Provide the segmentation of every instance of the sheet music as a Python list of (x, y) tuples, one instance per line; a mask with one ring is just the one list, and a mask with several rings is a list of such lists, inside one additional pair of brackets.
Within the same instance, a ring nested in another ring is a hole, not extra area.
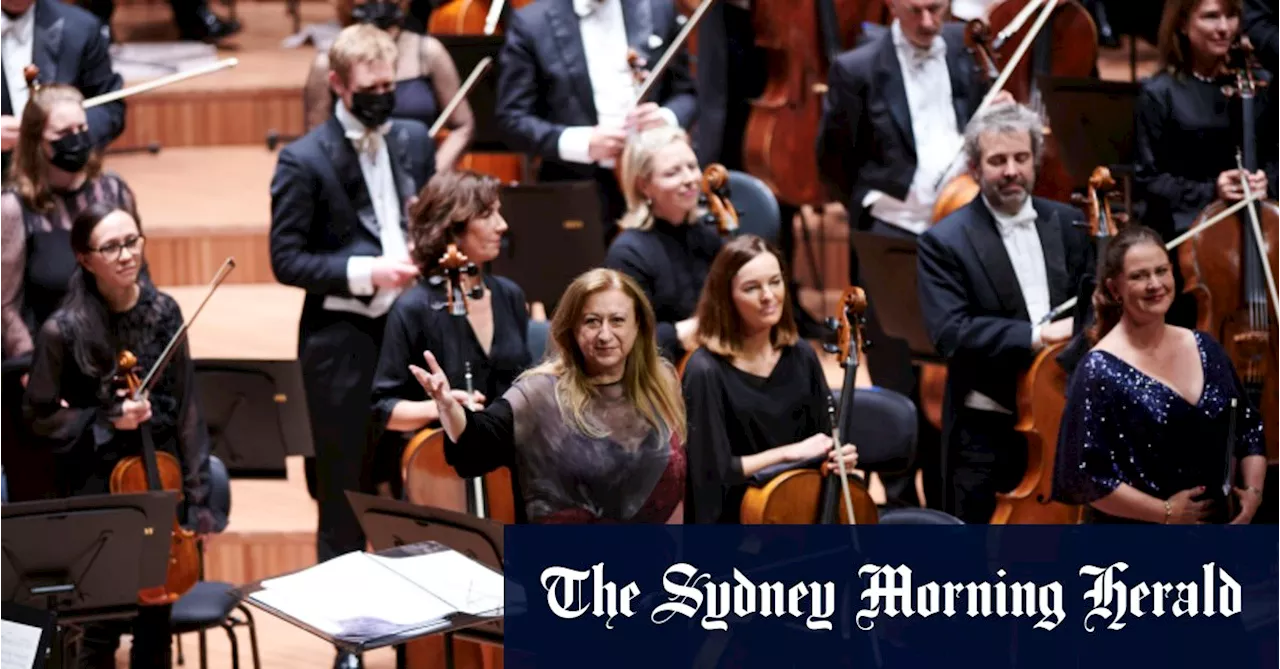
[(300, 572), (264, 581), (261, 589), (249, 597), (332, 636), (351, 638), (375, 638), (392, 634), (445, 618), (459, 610), (425, 590), (413, 587), (370, 555), (360, 552), (352, 552)]
[(370, 556), (407, 579), (438, 596), (457, 610), (473, 615), (502, 610), (504, 603), (504, 593), (505, 579), (502, 575), (455, 551), (448, 550), (426, 554), (395, 558), (380, 556)]
[(42, 633), (41, 628), (4, 619), (0, 625), (0, 669), (31, 669), (37, 665), (36, 658)]

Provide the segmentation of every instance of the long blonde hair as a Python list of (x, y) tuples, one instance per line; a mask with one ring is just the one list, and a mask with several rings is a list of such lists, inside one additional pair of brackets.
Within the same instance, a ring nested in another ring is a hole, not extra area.
[(646, 230), (652, 226), (653, 218), (650, 204), (640, 190), (640, 181), (649, 179), (653, 172), (653, 158), (662, 149), (677, 142), (682, 142), (691, 146), (688, 133), (678, 126), (660, 126), (640, 133), (627, 144), (620, 159), (621, 171), (621, 187), (627, 206), (627, 211), (618, 222), (619, 230), (631, 229)]
[(607, 436), (607, 432), (590, 420), (586, 413), (587, 404), (597, 391), (585, 372), (585, 360), (577, 344), (575, 334), (587, 301), (593, 294), (612, 289), (620, 290), (633, 300), (638, 328), (636, 340), (627, 358), (622, 379), (626, 395), (645, 419), (657, 429), (666, 428), (684, 441), (686, 434), (685, 406), (673, 366), (659, 354), (656, 338), (656, 317), (643, 292), (633, 279), (615, 270), (596, 268), (578, 276), (563, 293), (550, 325), (549, 339), (553, 350), (547, 361), (525, 372), (520, 376), (551, 375), (556, 379), (556, 397), (564, 420), (586, 435), (597, 438)]

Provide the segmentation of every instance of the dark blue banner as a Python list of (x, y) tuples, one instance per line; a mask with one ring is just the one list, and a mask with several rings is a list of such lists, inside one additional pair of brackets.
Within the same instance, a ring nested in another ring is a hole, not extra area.
[(505, 536), (507, 591), (505, 661), (508, 669), (632, 667), (761, 668), (810, 667), (1034, 667), (1223, 667), (1277, 667), (1280, 545), (1275, 527), (1055, 526), (753, 526), (508, 526)]

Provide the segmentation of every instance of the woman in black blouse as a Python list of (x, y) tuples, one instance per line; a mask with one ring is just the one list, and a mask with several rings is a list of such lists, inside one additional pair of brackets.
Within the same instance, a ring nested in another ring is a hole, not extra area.
[[(1238, 99), (1225, 97), (1222, 86), (1235, 83), (1227, 67), (1228, 51), (1240, 34), (1241, 0), (1172, 0), (1166, 3), (1158, 40), (1162, 71), (1143, 82), (1136, 110), (1136, 186), (1147, 207), (1143, 222), (1159, 231), (1167, 241), (1190, 227), (1201, 211), (1215, 200), (1234, 202), (1243, 198), (1235, 156), (1242, 140), (1241, 106)], [(1258, 170), (1249, 176), (1251, 190), (1277, 198), (1278, 115), (1272, 86), (1259, 87), (1254, 104)], [(1171, 322), (1189, 326), (1194, 323), (1194, 302), (1182, 295), (1171, 310)], [(1177, 292), (1181, 294), (1181, 276), (1177, 276)], [(1266, 80), (1267, 74), (1260, 69), (1257, 74)]]
[[(173, 299), (139, 278), (145, 237), (128, 211), (99, 202), (87, 208), (73, 221), (69, 243), (79, 264), (72, 276), (65, 303), (39, 328), (24, 403), (30, 431), (40, 445), (56, 453), (58, 485), (63, 496), (106, 494), (111, 471), (123, 457), (142, 454), (142, 429), (151, 432), (156, 450), (170, 453), (181, 462), (186, 524), (203, 537), (214, 529), (214, 517), (208, 506), (210, 444), (195, 393), (194, 365), (186, 343), (181, 344), (149, 395), (141, 401), (121, 398), (113, 381), (119, 351), (132, 351), (143, 374), (155, 364), (184, 321), (179, 306)], [(79, 666), (112, 666), (120, 634), (133, 630), (132, 666), (169, 667), (169, 606), (144, 606), (132, 624), (111, 622), (87, 624)]]
[(687, 351), (692, 349), (696, 324), (693, 314), (708, 270), (722, 243), (717, 231), (696, 221), (702, 174), (687, 134), (678, 127), (664, 126), (643, 132), (628, 144), (621, 158), (622, 187), (629, 209), (619, 223), (621, 231), (609, 247), (604, 266), (624, 272), (638, 282), (653, 307), (658, 323), (657, 339), (663, 355), (674, 362), (681, 360)]
[[(826, 404), (830, 394), (819, 359), (811, 347), (798, 337), (779, 254), (758, 236), (746, 235), (727, 243), (712, 265), (696, 311), (698, 344), (681, 375), (688, 423), (688, 471), (685, 500), (685, 523), (739, 523), (741, 501), (746, 489), (746, 479), (764, 469), (785, 463), (799, 463), (826, 455), (833, 463), (836, 456)], [(857, 448), (846, 444), (841, 450), (848, 468), (857, 464)]]
[(4, 298), (0, 314), (3, 330), (3, 356), (8, 359), (31, 352), (33, 335), (59, 305), (78, 262), (67, 238), (76, 215), (92, 203), (100, 202), (126, 210), (134, 220), (138, 220), (133, 193), (117, 175), (101, 172), (101, 156), (93, 151), (81, 94), (75, 87), (55, 84), (35, 86), (23, 113), (12, 169), (0, 200), (2, 223), (0, 290)]
[[(458, 399), (482, 404), (505, 393), (518, 375), (533, 363), (527, 345), (529, 314), (522, 289), (508, 278), (481, 273), (463, 277), (468, 291), (476, 287), (482, 294), (469, 300), (466, 317), (452, 316), (445, 307), (445, 286), (432, 287), (426, 278), (400, 296), (389, 314), (373, 389), (375, 435), (383, 452), (388, 444), (395, 444), (394, 453), (384, 452), (379, 455), (380, 482), (394, 482), (404, 440), (386, 433), (412, 433), (438, 422), (438, 409), (409, 370), (409, 365), (422, 361), (424, 351), (432, 350), (446, 373)], [(493, 177), (466, 171), (439, 173), (427, 183), (411, 213), (410, 233), (413, 257), (425, 278), (438, 271), (438, 263), (451, 243), (480, 269), (499, 255), (502, 238), (508, 227), (500, 212), (499, 181)], [(468, 364), (474, 391), (472, 398), (464, 397)]]

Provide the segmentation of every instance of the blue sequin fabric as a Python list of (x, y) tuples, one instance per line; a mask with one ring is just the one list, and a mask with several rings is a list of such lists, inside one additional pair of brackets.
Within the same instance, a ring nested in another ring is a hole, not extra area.
[(1053, 498), (1069, 504), (1087, 504), (1108, 495), (1123, 483), (1163, 500), (1182, 490), (1202, 485), (1212, 490), (1224, 481), (1231, 398), (1238, 398), (1234, 451), (1237, 458), (1264, 453), (1263, 428), (1259, 413), (1245, 397), (1244, 390), (1224, 349), (1210, 335), (1197, 331), (1195, 337), (1205, 378), (1202, 394), (1194, 404), (1160, 381), (1152, 378), (1107, 351), (1092, 350), (1077, 368), (1070, 381), (1056, 455)]

